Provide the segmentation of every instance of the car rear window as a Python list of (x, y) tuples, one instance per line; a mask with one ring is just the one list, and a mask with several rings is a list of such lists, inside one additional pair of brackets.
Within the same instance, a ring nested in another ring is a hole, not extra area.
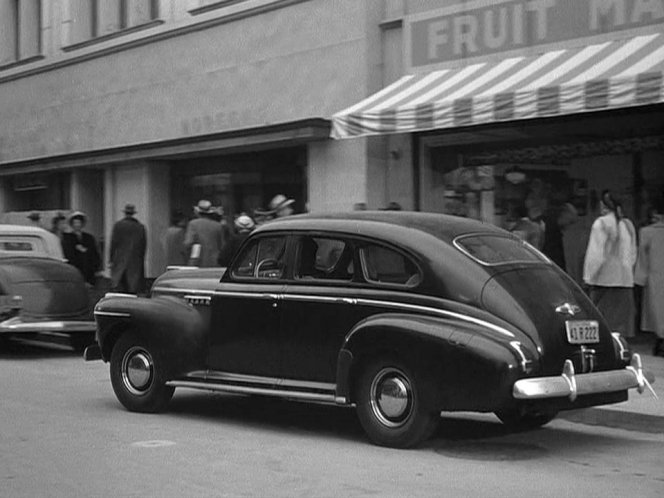
[(531, 246), (520, 239), (516, 237), (486, 234), (470, 235), (458, 237), (454, 240), (454, 245), (463, 252), (481, 264), (490, 266), (495, 265), (519, 263), (540, 263), (549, 261), (544, 256)]

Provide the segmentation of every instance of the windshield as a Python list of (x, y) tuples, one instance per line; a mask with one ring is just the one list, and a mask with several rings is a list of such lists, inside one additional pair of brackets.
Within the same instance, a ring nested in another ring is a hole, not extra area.
[(486, 234), (480, 234), (476, 235), (466, 235), (458, 237), (454, 240), (454, 245), (463, 252), (481, 264), (489, 266), (518, 263), (545, 263), (549, 261), (538, 251), (530, 245), (518, 238), (509, 236)]

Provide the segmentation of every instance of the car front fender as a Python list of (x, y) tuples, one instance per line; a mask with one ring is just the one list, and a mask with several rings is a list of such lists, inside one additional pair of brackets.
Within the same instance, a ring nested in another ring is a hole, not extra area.
[(338, 356), (337, 369), (337, 397), (352, 400), (354, 382), (366, 358), (374, 358), (381, 355), (401, 357), (434, 381), (437, 387), (439, 406), (446, 410), (465, 410), (492, 411), (509, 402), (513, 384), (523, 374), (519, 361), (518, 353), (504, 339), (491, 336), (479, 327), (446, 319), (398, 314), (383, 314), (374, 316), (358, 324), (347, 336)]
[(167, 359), (170, 370), (173, 376), (203, 367), (207, 328), (205, 319), (200, 310), (180, 298), (168, 296), (145, 298), (126, 295), (115, 295), (101, 300), (95, 308), (95, 318), (97, 325), (97, 337), (103, 361), (109, 361), (115, 344), (122, 334), (130, 331), (151, 341), (153, 345), (160, 347)]

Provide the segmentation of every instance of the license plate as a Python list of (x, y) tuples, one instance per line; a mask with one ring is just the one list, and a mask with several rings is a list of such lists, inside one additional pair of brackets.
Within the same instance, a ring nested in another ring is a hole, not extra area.
[(597, 321), (592, 320), (586, 321), (579, 320), (577, 321), (565, 321), (568, 342), (572, 344), (578, 344), (599, 343), (599, 326)]

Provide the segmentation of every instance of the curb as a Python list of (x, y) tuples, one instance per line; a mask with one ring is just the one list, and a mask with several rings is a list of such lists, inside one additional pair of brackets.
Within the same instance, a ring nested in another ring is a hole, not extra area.
[(612, 409), (594, 408), (587, 408), (587, 409), (564, 411), (559, 414), (559, 418), (572, 422), (588, 425), (602, 426), (640, 432), (661, 434), (664, 433), (664, 415), (660, 416)]

